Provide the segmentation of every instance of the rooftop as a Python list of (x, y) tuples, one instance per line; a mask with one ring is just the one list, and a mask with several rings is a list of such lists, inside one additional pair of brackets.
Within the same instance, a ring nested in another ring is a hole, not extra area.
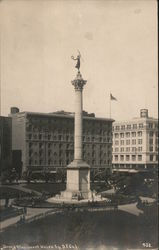
[[(24, 112), (18, 112), (14, 114), (8, 115), (11, 116), (18, 116), (33, 115), (38, 116), (53, 117), (70, 118), (71, 120), (74, 116), (74, 113), (72, 112), (60, 111), (48, 113), (34, 112), (26, 111), (22, 111)], [(110, 118), (107, 118), (95, 117), (95, 114), (93, 113), (89, 114), (85, 111), (83, 111), (83, 117), (84, 119), (93, 120), (98, 120), (114, 122), (114, 119)]]

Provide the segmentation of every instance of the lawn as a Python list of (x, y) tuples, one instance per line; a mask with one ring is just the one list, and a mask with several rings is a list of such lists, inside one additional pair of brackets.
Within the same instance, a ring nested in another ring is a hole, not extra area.
[(0, 189), (1, 189), (0, 192), (0, 199), (4, 199), (9, 198), (9, 199), (16, 198), (24, 196), (27, 196), (26, 192), (24, 192), (16, 189), (15, 190), (13, 186), (9, 187), (1, 186)]
[[(42, 193), (45, 192), (49, 193), (49, 194), (53, 195), (57, 194), (66, 189), (66, 183), (31, 183), (24, 185), (24, 187), (29, 188), (29, 189), (37, 191)], [(92, 190), (96, 189), (95, 190), (99, 189), (100, 186), (100, 191), (107, 190), (106, 185), (102, 183), (91, 183), (91, 188)]]
[(64, 183), (29, 183), (31, 184), (27, 184), (22, 187), (28, 188), (32, 190), (34, 190), (42, 193), (45, 192), (50, 194), (53, 195), (60, 193), (60, 191), (61, 191), (65, 190), (66, 186), (66, 184)]
[(121, 211), (93, 212), (84, 211), (86, 212), (65, 212), (62, 214), (54, 214), (38, 221), (23, 225), (17, 228), (11, 228), (1, 234), (1, 244), (14, 245), (22, 245), (26, 244), (31, 246), (35, 245), (39, 245), (70, 244), (76, 244), (81, 249), (88, 249), (89, 246), (92, 249), (100, 249), (101, 246), (111, 247), (117, 247), (118, 249), (137, 248), (142, 249), (145, 242), (149, 242), (152, 247), (157, 247), (157, 221), (148, 222), (142, 217), (137, 217)]

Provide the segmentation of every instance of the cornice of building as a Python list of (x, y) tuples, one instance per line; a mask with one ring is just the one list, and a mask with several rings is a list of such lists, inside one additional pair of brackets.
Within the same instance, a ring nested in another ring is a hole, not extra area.
[(130, 123), (139, 122), (137, 123), (142, 122), (140, 123), (145, 122), (158, 122), (158, 119), (156, 118), (150, 117), (146, 118), (136, 117), (134, 118), (133, 118), (129, 120), (127, 120), (115, 121), (113, 125), (118, 125), (119, 123), (119, 125), (127, 123)]
[[(34, 112), (26, 111), (22, 111), (24, 112), (19, 112), (15, 114), (11, 114), (8, 116), (13, 117), (20, 117), (29, 115), (36, 116), (54, 117), (58, 117), (63, 118), (73, 119), (74, 117), (74, 113), (69, 114), (65, 114), (49, 113)], [(108, 118), (95, 117), (87, 116), (83, 116), (83, 119), (90, 120), (94, 120), (105, 121), (114, 122), (114, 119)]]

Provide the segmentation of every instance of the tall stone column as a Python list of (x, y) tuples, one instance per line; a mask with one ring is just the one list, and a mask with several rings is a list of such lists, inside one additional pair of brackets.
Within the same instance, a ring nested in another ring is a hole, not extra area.
[(81, 74), (79, 70), (76, 76), (76, 77), (72, 82), (73, 85), (75, 89), (75, 103), (74, 136), (74, 160), (67, 167), (67, 186), (65, 191), (61, 193), (64, 198), (69, 199), (74, 199), (74, 197), (80, 197), (83, 199), (90, 199), (92, 195), (91, 191), (90, 190), (90, 167), (87, 163), (83, 161), (82, 153), (83, 143), (83, 135), (82, 131), (83, 119), (83, 104), (82, 100), (83, 88), (87, 81), (83, 79)]

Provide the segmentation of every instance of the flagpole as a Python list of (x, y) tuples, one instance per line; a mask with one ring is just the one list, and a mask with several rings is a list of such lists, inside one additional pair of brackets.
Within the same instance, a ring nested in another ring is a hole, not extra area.
[(117, 101), (117, 100), (110, 92), (110, 119), (111, 117), (111, 102), (112, 100)]

